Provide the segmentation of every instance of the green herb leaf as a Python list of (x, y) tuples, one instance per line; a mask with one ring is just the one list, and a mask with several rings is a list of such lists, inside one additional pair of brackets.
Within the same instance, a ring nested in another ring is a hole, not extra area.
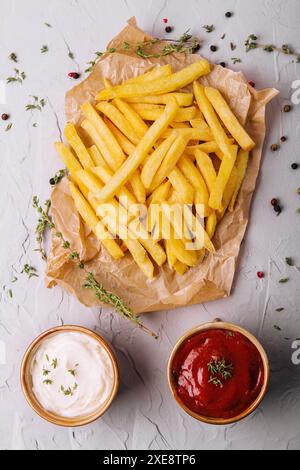
[(49, 379), (45, 379), (43, 382), (43, 384), (50, 385), (54, 382), (53, 381)]
[(273, 325), (276, 330), (281, 331), (282, 331), (280, 327), (277, 325)]
[(9, 123), (5, 129), (5, 132), (8, 132), (10, 129), (11, 131), (11, 129), (13, 125), (12, 123)]
[(58, 359), (56, 358), (55, 357), (52, 361), (51, 366), (54, 368), (52, 369), (56, 369), (58, 366)]
[(25, 264), (22, 271), (21, 270), (21, 274), (25, 273), (28, 277), (30, 280), (33, 277), (38, 277), (37, 271), (36, 268), (28, 264)]
[(203, 28), (208, 33), (210, 33), (215, 30), (215, 28), (213, 24), (211, 25), (204, 25)]
[(49, 375), (51, 371), (47, 369), (43, 368), (43, 376), (48, 376)]
[(280, 312), (284, 311), (284, 308), (282, 307), (279, 308), (278, 309), (277, 307), (276, 312)]
[(289, 280), (288, 276), (287, 278), (283, 278), (279, 280), (279, 283), (287, 283)]
[(240, 63), (243, 61), (239, 58), (234, 57), (232, 58), (231, 59), (234, 65), (235, 64)]
[(49, 49), (47, 45), (43, 45), (41, 49), (41, 53), (46, 53), (50, 50)]
[(287, 265), (292, 266), (294, 266), (294, 262), (292, 258), (290, 257), (286, 257), (285, 260)]
[(14, 62), (16, 63), (18, 62), (18, 58), (16, 53), (12, 52), (9, 56), (9, 59)]
[(45, 21), (44, 25), (49, 28), (52, 28), (52, 25), (46, 22)]

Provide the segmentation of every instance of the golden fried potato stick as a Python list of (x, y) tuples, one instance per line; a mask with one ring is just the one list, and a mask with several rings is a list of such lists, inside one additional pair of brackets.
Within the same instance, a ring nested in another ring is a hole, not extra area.
[(237, 171), (235, 166), (234, 166), (231, 173), (230, 177), (225, 189), (223, 196), (222, 203), (222, 207), (223, 207), (222, 211), (217, 211), (217, 218), (219, 222), (223, 217), (226, 211), (234, 193), (236, 187), (237, 179)]
[(162, 202), (168, 199), (168, 196), (170, 192), (171, 187), (171, 183), (169, 181), (165, 181), (153, 191), (151, 195), (148, 197), (147, 201), (148, 207), (152, 204), (157, 204)]
[(172, 134), (170, 137), (162, 141), (162, 143), (157, 147), (153, 153), (149, 155), (145, 161), (141, 174), (141, 178), (144, 185), (146, 189), (150, 188), (154, 177), (166, 155), (169, 150), (176, 139), (176, 135)]
[(131, 83), (118, 86), (111, 89), (107, 89), (103, 90), (96, 96), (96, 100), (100, 101), (113, 99), (118, 97), (123, 98), (129, 98), (139, 96), (144, 96), (168, 93), (183, 88), (193, 82), (202, 76), (207, 74), (211, 71), (209, 61), (202, 59), (167, 77), (140, 84), (135, 83)]
[(175, 122), (175, 121), (170, 124), (170, 126), (171, 128), (176, 129), (191, 129), (191, 127), (188, 122)]
[[(178, 167), (189, 182), (191, 183), (195, 190), (195, 199), (197, 196), (197, 203), (203, 205), (203, 211), (204, 212), (200, 211), (202, 216), (206, 217), (210, 214), (210, 209), (208, 204), (209, 198), (209, 193), (205, 182), (201, 174), (197, 168), (191, 160), (187, 157), (184, 154), (180, 159), (177, 165)], [(196, 208), (198, 213), (197, 206)]]
[(192, 204), (194, 200), (194, 195), (195, 191), (193, 187), (188, 181), (179, 169), (179, 168), (175, 167), (168, 176), (168, 178), (172, 185), (173, 186), (180, 197), (181, 202), (185, 204)]
[(180, 107), (184, 107), (191, 106), (194, 98), (192, 93), (174, 92), (175, 93), (170, 93), (158, 95), (152, 95), (140, 97), (136, 97), (128, 98), (126, 101), (130, 103), (135, 103), (156, 104), (167, 104), (170, 99), (170, 97), (174, 97)]
[[(149, 104), (138, 103), (136, 104), (132, 104), (133, 108), (143, 120), (150, 121), (154, 121), (160, 117), (164, 111), (165, 106), (161, 105)], [(180, 123), (184, 122), (189, 121), (195, 116), (196, 112), (196, 106), (192, 106), (188, 107), (179, 109), (174, 118), (174, 122)]]
[(141, 179), (141, 176), (139, 170), (137, 169), (130, 178), (129, 183), (137, 201), (141, 204), (145, 204), (146, 202), (146, 190), (144, 185)]
[(155, 143), (166, 129), (167, 127), (174, 118), (178, 109), (178, 105), (175, 99), (167, 104), (163, 115), (158, 120), (154, 122), (145, 135), (141, 140), (135, 150), (117, 171), (99, 194), (98, 196), (103, 202), (113, 196), (118, 190), (122, 186), (130, 179), (132, 175), (137, 169), (150, 151)]
[(201, 150), (197, 149), (194, 152), (196, 159), (196, 161), (201, 173), (203, 176), (209, 191), (210, 192), (211, 192), (214, 186), (217, 176), (216, 172), (211, 159), (206, 153)]
[(144, 247), (158, 265), (158, 266), (162, 266), (165, 262), (167, 257), (165, 252), (161, 245), (151, 238), (148, 232), (139, 220), (140, 219), (136, 219), (129, 223), (129, 228), (132, 233), (137, 237), (139, 241)]
[(215, 211), (211, 211), (211, 212), (207, 218), (206, 221), (206, 231), (210, 239), (212, 239), (215, 233), (216, 228), (217, 224), (217, 216)]
[(243, 181), (245, 176), (248, 164), (249, 156), (249, 152), (248, 152), (241, 149), (240, 150), (238, 154), (235, 167), (236, 167), (237, 171), (237, 178), (235, 190), (229, 205), (229, 212), (233, 212), (236, 200), (240, 190)]
[(238, 146), (231, 146), (231, 155), (229, 158), (225, 153), (215, 182), (210, 193), (209, 206), (214, 209), (221, 211), (222, 209), (222, 202), (223, 194), (229, 179), (237, 157)]
[(185, 264), (189, 266), (195, 266), (198, 260), (196, 251), (190, 250), (191, 251), (186, 250), (185, 246), (183, 241), (179, 239), (175, 239), (174, 234), (174, 230), (172, 226), (169, 226), (167, 229), (165, 223), (162, 223), (162, 228), (161, 226), (163, 237), (166, 241), (167, 240), (173, 253), (175, 253), (178, 260)]
[(183, 263), (178, 260), (173, 266), (176, 273), (182, 276), (186, 273), (189, 268), (186, 264)]
[(255, 143), (242, 126), (230, 108), (220, 91), (212, 87), (205, 87), (205, 93), (207, 97), (222, 121), (226, 128), (235, 139), (245, 152), (254, 149)]
[(200, 109), (204, 115), (207, 122), (211, 130), (214, 138), (209, 140), (215, 140), (222, 152), (230, 158), (231, 158), (230, 144), (227, 136), (215, 112), (213, 107), (210, 102), (206, 96), (204, 88), (201, 84), (195, 81), (193, 87), (194, 85), (194, 92), (196, 100)]
[(79, 136), (73, 123), (68, 123), (65, 128), (65, 137), (71, 147), (72, 147), (76, 154), (83, 167), (86, 168), (93, 166), (93, 161), (90, 156), (83, 142)]
[(104, 101), (97, 104), (96, 108), (112, 121), (112, 123), (134, 144), (137, 145), (140, 140), (136, 133), (127, 119), (113, 104), (105, 101)]
[(175, 253), (172, 250), (172, 248), (169, 240), (164, 240), (164, 244), (167, 257), (168, 265), (170, 269), (173, 269), (174, 265), (176, 264), (177, 260)]
[(118, 98), (113, 101), (113, 103), (123, 114), (127, 119), (134, 130), (137, 134), (139, 138), (142, 138), (148, 130), (148, 126), (143, 120), (140, 116), (133, 108), (130, 104), (121, 99)]
[(150, 188), (151, 192), (164, 181), (170, 174), (175, 167), (178, 161), (183, 154), (188, 141), (185, 137), (177, 137), (173, 143), (172, 143), (163, 160), (153, 179)]
[(108, 166), (106, 163), (104, 158), (100, 152), (96, 145), (93, 145), (87, 149), (91, 158), (92, 158), (93, 164), (93, 166), (100, 166), (100, 165), (108, 168)]
[(117, 243), (112, 237), (112, 236), (106, 229), (96, 215), (94, 211), (90, 205), (81, 193), (71, 181), (69, 184), (70, 191), (74, 201), (77, 210), (84, 221), (90, 228), (95, 234), (98, 239), (100, 240), (104, 247), (110, 254), (114, 259), (120, 259), (125, 255)]
[[(113, 161), (110, 166), (117, 168), (122, 164), (125, 158), (124, 154), (120, 146), (115, 138), (99, 114), (93, 106), (89, 102), (85, 102), (81, 107), (82, 112), (86, 119), (90, 122), (106, 145), (106, 147), (110, 152), (113, 158)], [(106, 156), (104, 152), (100, 146), (99, 150), (103, 153), (106, 160)], [(97, 146), (97, 142), (95, 142)]]
[[(81, 126), (89, 136), (96, 145), (99, 150), (103, 156), (108, 166), (114, 170), (116, 170), (119, 164), (119, 160), (115, 156), (111, 148), (109, 148), (104, 140), (89, 120), (85, 119), (81, 124)], [(125, 154), (124, 157), (125, 160)]]
[(107, 126), (111, 131), (126, 155), (131, 155), (134, 151), (136, 147), (116, 126), (111, 122), (108, 118), (104, 117), (104, 121)]
[(170, 76), (173, 73), (172, 66), (169, 64), (162, 66), (156, 66), (149, 71), (145, 73), (129, 79), (124, 82), (123, 84), (132, 84), (134, 83), (141, 84), (152, 81), (158, 79)]
[(202, 151), (208, 154), (217, 152), (219, 149), (218, 145), (214, 141), (210, 141), (195, 145), (190, 145), (186, 147), (185, 154), (189, 155), (190, 156), (194, 156), (195, 154), (195, 150), (197, 149)]
[(201, 129), (200, 125), (199, 127), (195, 129), (189, 128), (185, 128), (167, 129), (165, 133), (162, 136), (162, 138), (166, 138), (170, 136), (171, 133), (176, 133), (179, 137), (179, 135), (187, 137), (190, 140), (211, 141), (213, 140), (213, 136), (211, 131), (210, 129), (206, 129), (204, 125)]

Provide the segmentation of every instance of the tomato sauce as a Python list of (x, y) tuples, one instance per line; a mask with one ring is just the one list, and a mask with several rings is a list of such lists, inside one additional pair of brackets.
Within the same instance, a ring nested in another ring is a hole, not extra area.
[(196, 413), (207, 417), (226, 418), (236, 417), (250, 406), (258, 396), (262, 388), (264, 380), (264, 367), (260, 353), (253, 343), (241, 333), (224, 329), (208, 329), (198, 333), (184, 341), (174, 356), (172, 367), (173, 381), (180, 399), (187, 408)]

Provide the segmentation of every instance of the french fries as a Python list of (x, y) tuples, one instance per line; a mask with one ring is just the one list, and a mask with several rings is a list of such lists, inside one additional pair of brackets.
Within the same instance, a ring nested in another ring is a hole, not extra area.
[[(156, 68), (114, 87), (104, 78), (105, 89), (96, 96), (97, 104), (85, 103), (81, 106), (82, 114), (80, 121), (81, 131), (72, 123), (68, 123), (65, 129), (65, 137), (69, 147), (61, 142), (54, 145), (69, 171), (70, 179), (70, 192), (78, 213), (114, 259), (130, 256), (148, 279), (152, 279), (156, 273), (155, 266), (160, 268), (167, 264), (174, 274), (182, 276), (191, 268), (202, 262), (207, 252), (214, 253), (213, 239), (219, 223), (228, 211), (234, 211), (236, 200), (246, 173), (251, 150), (255, 144), (238, 120), (219, 91), (211, 87), (205, 87), (197, 81), (200, 76), (210, 73), (210, 64), (205, 60), (200, 60), (173, 74), (171, 65)], [(182, 90), (186, 85), (193, 85), (193, 93)], [(85, 142), (88, 135), (88, 148)]]

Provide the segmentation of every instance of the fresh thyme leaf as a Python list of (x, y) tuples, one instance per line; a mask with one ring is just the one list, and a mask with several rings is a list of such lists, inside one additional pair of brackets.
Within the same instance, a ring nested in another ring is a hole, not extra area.
[(41, 53), (47, 53), (49, 51), (49, 47), (47, 45), (43, 45), (41, 49)]
[(32, 127), (36, 128), (37, 127), (37, 123), (33, 123)]
[(223, 388), (223, 384), (222, 384), (221, 380), (213, 376), (209, 376), (211, 377), (209, 378), (208, 383), (212, 383), (216, 386), (220, 386), (218, 387)]
[(274, 50), (274, 46), (272, 45), (267, 45), (263, 47), (263, 50), (266, 52), (273, 52)]
[(90, 61), (87, 63), (89, 66), (85, 71), (85, 73), (87, 73), (91, 72), (99, 59), (103, 54), (102, 52), (97, 51), (96, 53), (95, 51), (95, 56), (96, 56), (94, 60)]
[(52, 369), (56, 369), (58, 365), (58, 359), (56, 358), (55, 357), (52, 361), (51, 366), (54, 368)]
[(71, 260), (74, 260), (79, 258), (79, 253), (76, 251), (72, 251), (69, 256), (70, 261)]
[(213, 24), (211, 25), (204, 25), (203, 28), (208, 33), (210, 33), (215, 30), (215, 28)]
[(251, 50), (259, 48), (269, 53), (275, 52), (282, 53), (286, 55), (291, 55), (295, 57), (297, 63), (300, 63), (300, 57), (299, 53), (295, 52), (292, 47), (287, 44), (284, 44), (280, 47), (270, 44), (261, 44), (257, 42), (259, 38), (254, 34), (250, 34), (252, 35), (249, 35), (245, 42), (246, 50), (247, 53)]
[(16, 82), (22, 84), (25, 79), (26, 79), (26, 75), (25, 72), (18, 70), (20, 69), (15, 68), (14, 71), (15, 72), (14, 76), (11, 76), (6, 79), (7, 84), (11, 83), (15, 83)]
[(68, 57), (72, 60), (74, 60), (75, 56), (73, 52), (71, 51), (68, 52)]
[(129, 43), (125, 41), (123, 44), (124, 51), (125, 50), (127, 51), (130, 50), (130, 44)]
[(45, 21), (44, 25), (49, 28), (52, 28), (52, 25), (46, 22)]
[(296, 211), (296, 212), (300, 214), (300, 209), (299, 207)]
[(53, 381), (49, 379), (45, 379), (43, 382), (43, 384), (49, 385), (53, 384)]
[(21, 270), (21, 274), (26, 273), (29, 279), (33, 277), (38, 277), (37, 271), (36, 268), (28, 264), (25, 264), (22, 271)]
[(280, 327), (277, 325), (273, 325), (276, 330), (281, 331), (282, 331), (281, 327)]
[(18, 62), (18, 58), (16, 53), (12, 52), (9, 56), (9, 59), (14, 62), (16, 63)]
[(75, 369), (69, 369), (68, 371), (71, 375), (75, 377), (76, 373)]
[(235, 50), (237, 46), (232, 42), (230, 42), (230, 47), (231, 51), (234, 51)]
[(14, 282), (18, 281), (18, 279), (15, 275), (11, 281), (12, 283), (16, 283)]
[(283, 278), (279, 280), (279, 283), (287, 283), (289, 280), (288, 276), (287, 278)]
[(282, 307), (279, 308), (278, 309), (277, 307), (276, 312), (280, 312), (284, 311), (284, 308)]
[(115, 48), (110, 48), (106, 51), (109, 53), (115, 53), (117, 49)]
[(50, 362), (48, 354), (45, 355), (47, 362)]
[(287, 44), (283, 44), (281, 48), (281, 49), (283, 53), (288, 55), (293, 54), (293, 51), (291, 47)]
[(226, 364), (225, 358), (220, 359), (222, 360), (215, 360), (211, 359), (211, 360), (207, 365), (208, 370), (211, 374), (208, 383), (212, 383), (216, 386), (224, 387), (222, 382), (221, 379), (226, 380), (230, 379), (232, 377), (233, 365), (231, 364)]
[(38, 110), (41, 112), (43, 107), (45, 107), (46, 103), (45, 99), (40, 99), (40, 98), (36, 96), (32, 96), (33, 100), (32, 103), (30, 103), (25, 106), (25, 110), (27, 111)]
[(10, 298), (13, 298), (13, 294), (12, 289), (9, 289), (8, 292)]
[(5, 132), (8, 132), (10, 129), (11, 131), (11, 129), (13, 125), (12, 123), (9, 123), (5, 129)]
[(60, 389), (66, 397), (67, 396), (72, 396), (74, 391), (78, 388), (78, 384), (76, 382), (71, 390), (71, 387), (70, 386), (66, 388), (62, 385), (61, 385)]
[(48, 376), (49, 375), (51, 371), (47, 369), (43, 368), (43, 376)]
[(47, 228), (53, 229), (54, 225), (49, 215), (49, 212), (51, 204), (50, 200), (45, 201), (45, 210), (39, 205), (39, 201), (36, 195), (33, 198), (33, 206), (37, 211), (39, 215), (38, 223), (35, 230), (36, 236), (36, 240), (38, 244), (38, 248), (35, 250), (40, 252), (42, 256), (42, 259), (47, 260), (46, 252), (43, 246), (43, 237), (45, 232)]
[(240, 63), (243, 61), (239, 58), (234, 57), (232, 58), (231, 59), (234, 65), (235, 64)]
[(294, 266), (294, 262), (292, 258), (290, 257), (286, 257), (285, 260), (287, 265), (292, 266)]

